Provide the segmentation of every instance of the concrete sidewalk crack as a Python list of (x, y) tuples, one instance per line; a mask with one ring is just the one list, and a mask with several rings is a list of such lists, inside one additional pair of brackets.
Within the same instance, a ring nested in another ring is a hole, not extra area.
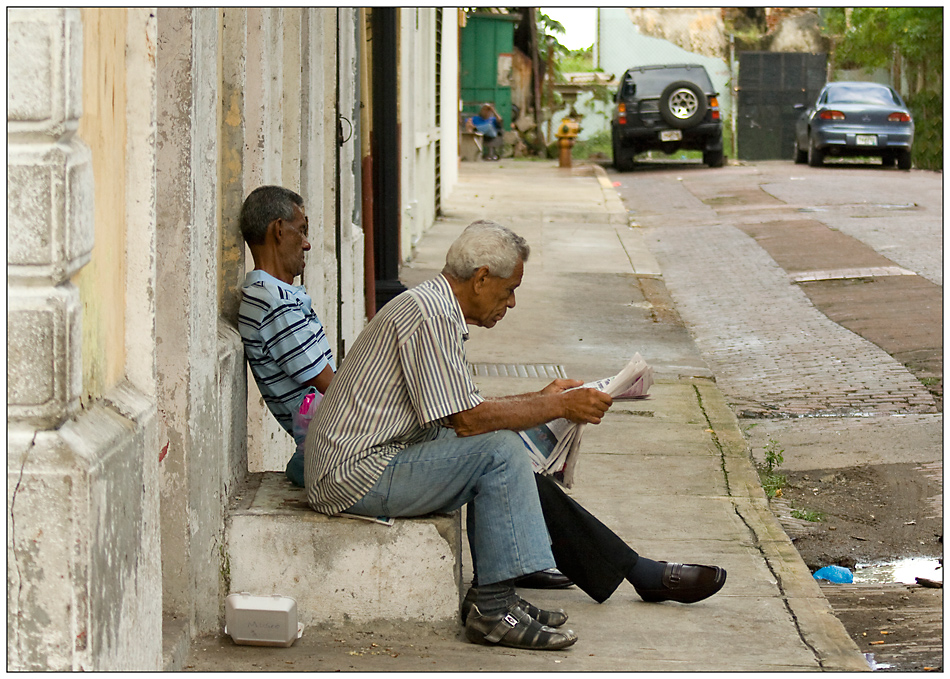
[[(805, 647), (809, 649), (820, 668), (824, 668), (824, 664), (818, 650), (806, 638), (802, 630), (800, 622), (791, 605), (780, 575), (773, 566), (762, 544), (756, 531), (743, 514), (733, 498), (733, 507), (736, 514), (749, 531), (753, 545), (760, 555), (769, 571), (773, 576), (781, 595), (782, 602), (788, 614), (792, 620), (799, 638)], [(720, 461), (725, 483), (727, 496), (734, 498), (729, 483), (729, 475), (726, 467), (725, 452), (704, 404), (702, 396), (698, 388), (694, 383), (693, 387), (699, 407), (707, 424), (707, 430), (720, 455)]]
[(727, 469), (724, 450), (713, 425), (709, 417), (703, 402), (702, 396), (697, 386), (694, 383), (692, 386), (697, 399), (698, 405), (707, 424), (707, 430), (710, 434), (713, 442), (716, 448), (719, 452), (720, 460), (720, 466), (722, 470), (726, 488), (726, 492), (729, 497), (732, 497), (732, 493), (729, 480), (729, 474)]

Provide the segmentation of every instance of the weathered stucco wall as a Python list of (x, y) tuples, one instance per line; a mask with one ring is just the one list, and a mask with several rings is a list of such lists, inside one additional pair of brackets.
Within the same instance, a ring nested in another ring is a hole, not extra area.
[[(242, 346), (235, 325), (240, 288), (249, 260), (237, 229), (237, 213), (247, 193), (263, 183), (283, 184), (303, 194), (314, 236), (304, 281), (334, 345), (352, 341), (364, 325), (363, 254), (359, 173), (361, 129), (337, 145), (338, 114), (355, 123), (359, 117), (359, 11), (351, 8), (61, 8), (8, 10), (8, 369), (7, 548), (8, 670), (177, 670), (193, 635), (219, 630), (229, 585), (223, 529), (229, 497), (251, 467), (282, 470), (293, 444), (249, 388)], [(454, 104), (455, 81), (444, 80), (443, 112)], [(431, 187), (435, 161), (429, 161), (416, 183)], [(418, 96), (432, 96), (424, 78)], [(455, 159), (455, 140), (442, 156)]]
[[(9, 11), (8, 185), (10, 232), (26, 236), (8, 251), (9, 318), (8, 351), (8, 639), (8, 670), (102, 670), (159, 667), (161, 655), (160, 575), (156, 483), (156, 424), (151, 355), (155, 335), (147, 322), (137, 329), (146, 352), (134, 352), (137, 368), (129, 370), (131, 355), (123, 350), (129, 306), (138, 305), (137, 320), (147, 319), (152, 276), (122, 294), (95, 299), (107, 287), (123, 288), (127, 271), (141, 269), (142, 257), (127, 260), (125, 246), (132, 212), (151, 220), (151, 184), (141, 185), (139, 168), (151, 165), (138, 144), (125, 144), (126, 128), (148, 136), (154, 120), (154, 109), (138, 88), (153, 72), (154, 19), (147, 10), (110, 10), (107, 16), (71, 9), (18, 9)], [(95, 211), (97, 180), (113, 191), (102, 199), (111, 215)], [(112, 124), (117, 135), (103, 144), (99, 131)], [(83, 307), (94, 320), (83, 328)], [(129, 200), (126, 186), (140, 191)], [(84, 40), (103, 49), (83, 49)], [(138, 71), (136, 79), (126, 79), (128, 70)], [(86, 108), (90, 120), (79, 124)], [(100, 62), (92, 69), (86, 59)]]

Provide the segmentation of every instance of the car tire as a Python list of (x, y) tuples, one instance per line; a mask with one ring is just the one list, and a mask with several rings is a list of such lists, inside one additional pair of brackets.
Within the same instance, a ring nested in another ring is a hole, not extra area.
[(659, 100), (659, 112), (662, 119), (670, 126), (677, 129), (686, 129), (701, 123), (708, 109), (708, 104), (706, 96), (702, 89), (695, 83), (688, 81), (676, 81), (667, 86), (663, 91)]
[(636, 154), (636, 150), (631, 148), (625, 148), (619, 143), (615, 134), (612, 143), (612, 151), (614, 168), (619, 171), (624, 172), (632, 170), (634, 163), (633, 159)]
[(719, 168), (723, 166), (724, 162), (724, 154), (723, 150), (719, 150), (715, 151), (703, 151), (703, 163), (712, 168)]
[(891, 154), (886, 154), (882, 156), (881, 163), (883, 167), (893, 167), (895, 164), (897, 159), (895, 155)]
[(912, 167), (912, 158), (910, 150), (906, 150), (904, 151), (900, 151), (897, 156), (897, 165), (898, 169), (903, 170), (910, 170)]
[(796, 139), (794, 148), (793, 157), (795, 164), (803, 164), (807, 163), (808, 159), (808, 155), (807, 151), (803, 151), (798, 147), (798, 143)]
[(818, 148), (815, 143), (814, 139), (810, 137), (809, 140), (809, 144), (807, 154), (808, 165), (812, 167), (822, 167), (824, 160), (824, 151)]

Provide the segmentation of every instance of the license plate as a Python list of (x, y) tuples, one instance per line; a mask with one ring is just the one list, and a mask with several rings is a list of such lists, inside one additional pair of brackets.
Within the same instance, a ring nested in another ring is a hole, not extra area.
[(659, 132), (659, 137), (661, 141), (677, 141), (682, 139), (682, 130), (664, 130)]
[(877, 135), (856, 135), (856, 144), (860, 146), (877, 146)]

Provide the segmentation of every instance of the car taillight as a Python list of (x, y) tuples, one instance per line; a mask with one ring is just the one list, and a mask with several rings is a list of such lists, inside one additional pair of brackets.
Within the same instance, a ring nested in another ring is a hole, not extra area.
[(619, 116), (618, 120), (618, 124), (625, 125), (627, 123), (625, 114), (626, 112), (626, 107), (625, 103), (620, 103), (618, 106), (618, 112)]
[(894, 112), (888, 116), (887, 120), (891, 122), (911, 122), (912, 119), (911, 116), (904, 112)]
[(844, 120), (846, 116), (842, 112), (834, 110), (824, 110), (819, 113), (819, 118), (826, 120)]
[(709, 101), (709, 105), (711, 112), (711, 119), (715, 121), (720, 119), (720, 114), (718, 100), (716, 97), (710, 97)]

